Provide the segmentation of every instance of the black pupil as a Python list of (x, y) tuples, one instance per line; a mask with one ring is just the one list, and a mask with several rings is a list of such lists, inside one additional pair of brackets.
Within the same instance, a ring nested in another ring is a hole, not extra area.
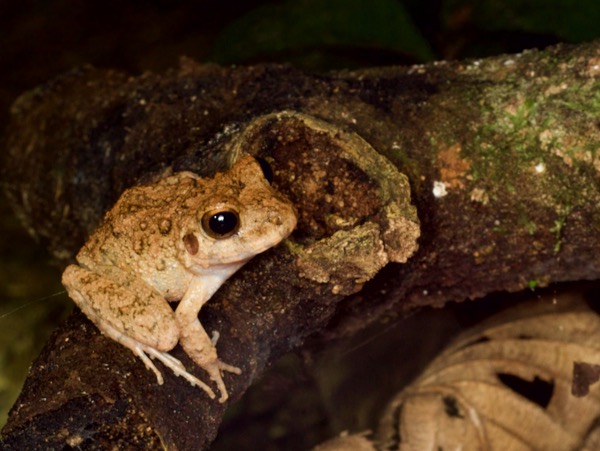
[(209, 218), (208, 224), (212, 232), (218, 235), (225, 235), (235, 230), (238, 225), (238, 221), (237, 217), (234, 213), (225, 211), (214, 214)]
[(269, 163), (264, 159), (260, 157), (255, 157), (260, 166), (264, 176), (270, 185), (271, 184), (273, 180), (273, 172), (271, 167)]

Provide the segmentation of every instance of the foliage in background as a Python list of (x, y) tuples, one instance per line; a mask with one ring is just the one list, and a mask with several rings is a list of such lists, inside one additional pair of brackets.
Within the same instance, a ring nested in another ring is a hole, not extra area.
[(282, 3), (261, 5), (230, 24), (219, 36), (213, 49), (213, 56), (218, 62), (229, 63), (259, 59), (266, 57), (289, 62), (301, 55), (318, 61), (320, 57), (327, 64), (326, 58), (340, 59), (343, 54), (358, 56), (368, 53), (408, 54), (421, 61), (431, 60), (434, 56), (427, 41), (422, 37), (401, 3), (394, 0), (327, 0), (288, 0)]
[(578, 43), (600, 37), (600, 2), (593, 0), (578, 1), (576, 6), (568, 0), (447, 0), (443, 1), (429, 0), (285, 0), (278, 2), (261, 3), (233, 21), (218, 34), (211, 52), (211, 60), (223, 64), (243, 64), (263, 62), (289, 62), (305, 68), (321, 70), (379, 65), (421, 63), (438, 59), (452, 59), (464, 57), (480, 57), (497, 53), (518, 52), (526, 48), (543, 47), (560, 42)]

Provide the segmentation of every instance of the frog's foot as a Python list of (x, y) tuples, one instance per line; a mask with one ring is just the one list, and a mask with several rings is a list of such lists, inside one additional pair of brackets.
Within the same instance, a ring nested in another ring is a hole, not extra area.
[(222, 396), (219, 398), (219, 402), (224, 403), (228, 398), (228, 394), (222, 375), (223, 371), (225, 371), (240, 375), (242, 372), (240, 368), (227, 364), (217, 358), (217, 359), (207, 365), (203, 366), (203, 369), (208, 373), (210, 378), (215, 382)]
[[(202, 367), (208, 372), (211, 379), (216, 383), (221, 395), (219, 402), (223, 402), (228, 399), (228, 394), (222, 376), (223, 371), (230, 372), (239, 375), (242, 373), (241, 369), (232, 365), (227, 364), (216, 357), (215, 353), (215, 358), (212, 362)], [(213, 331), (211, 339), (211, 343), (215, 348), (220, 336), (219, 331)]]
[[(237, 367), (227, 364), (217, 359), (217, 364), (221, 372), (224, 371), (230, 372), (239, 375), (242, 373), (241, 369)], [(220, 336), (219, 332), (215, 330), (212, 334), (211, 340), (212, 344), (216, 347), (218, 341), (220, 337)]]
[(162, 376), (150, 359), (148, 358), (146, 354), (158, 359), (166, 366), (171, 369), (176, 376), (180, 376), (187, 380), (191, 384), (203, 389), (208, 394), (211, 399), (215, 399), (215, 393), (209, 386), (188, 372), (180, 361), (169, 354), (165, 352), (161, 352), (153, 348), (135, 350), (135, 352), (144, 362), (147, 368), (155, 372), (159, 384), (162, 384)]
[(148, 356), (158, 359), (167, 367), (171, 369), (176, 376), (180, 376), (184, 378), (193, 385), (197, 386), (205, 391), (212, 400), (216, 397), (214, 391), (206, 384), (188, 372), (180, 361), (166, 352), (162, 352), (151, 346), (145, 345), (130, 337), (122, 333), (108, 323), (104, 322), (101, 329), (103, 333), (115, 341), (131, 350), (137, 356), (142, 360), (148, 370), (153, 371), (156, 376), (158, 385), (162, 385), (164, 380), (162, 375)]
[(185, 330), (181, 335), (179, 342), (185, 351), (197, 365), (207, 372), (211, 380), (215, 382), (221, 395), (219, 402), (224, 403), (228, 398), (228, 393), (223, 378), (223, 372), (228, 372), (240, 375), (242, 372), (240, 368), (225, 363), (218, 358), (216, 347), (215, 345), (219, 337), (219, 333), (213, 333), (212, 338), (208, 336), (198, 321), (193, 321)]

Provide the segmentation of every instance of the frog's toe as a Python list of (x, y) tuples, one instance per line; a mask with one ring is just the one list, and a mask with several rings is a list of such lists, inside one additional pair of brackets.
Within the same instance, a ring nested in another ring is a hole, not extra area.
[(207, 368), (203, 368), (209, 373), (210, 378), (215, 382), (221, 395), (218, 402), (224, 403), (229, 397), (226, 386), (223, 379), (222, 372), (225, 371), (239, 375), (243, 372), (240, 368), (227, 364), (218, 359)]
[(233, 373), (239, 375), (243, 372), (242, 371), (241, 369), (232, 365), (227, 364), (219, 360), (218, 363), (218, 367), (220, 371), (225, 371)]
[(162, 385), (164, 382), (163, 376), (153, 363), (148, 357), (142, 348), (138, 346), (135, 348), (134, 353), (142, 360), (145, 365), (147, 369), (153, 371), (156, 376), (158, 385)]
[(154, 358), (158, 359), (166, 366), (171, 369), (176, 376), (180, 376), (187, 380), (191, 384), (196, 386), (204, 390), (212, 400), (216, 397), (214, 391), (209, 386), (187, 371), (182, 363), (177, 359), (165, 352), (161, 352), (153, 348), (147, 348), (143, 351)]

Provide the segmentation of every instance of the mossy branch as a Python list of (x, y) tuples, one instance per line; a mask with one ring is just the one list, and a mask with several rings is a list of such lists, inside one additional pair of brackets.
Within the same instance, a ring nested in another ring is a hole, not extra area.
[[(386, 314), (399, 315), (419, 307), (479, 297), (496, 290), (520, 290), (559, 281), (598, 278), (600, 274), (600, 43), (470, 61), (314, 75), (283, 66), (224, 68), (183, 60), (179, 69), (137, 77), (89, 68), (78, 70), (23, 96), (14, 106), (4, 153), (9, 198), (32, 234), (44, 241), (61, 260), (69, 261), (124, 188), (149, 180), (168, 170), (192, 170), (204, 176), (225, 168), (240, 150), (270, 158), (275, 168), (275, 185), (296, 204), (300, 222), (289, 244), (260, 256), (235, 276), (207, 305), (203, 324), (223, 331), (218, 351), (228, 362), (235, 355), (245, 362), (243, 375), (227, 382), (235, 401), (271, 361), (318, 333), (322, 342), (350, 334)], [(184, 382), (169, 377), (160, 388), (134, 356), (102, 336), (79, 314), (57, 332), (34, 367), (4, 433), (7, 446), (17, 449), (77, 445), (91, 433), (98, 446), (117, 437), (136, 438), (146, 447), (206, 448), (215, 436), (225, 408), (198, 393)]]

